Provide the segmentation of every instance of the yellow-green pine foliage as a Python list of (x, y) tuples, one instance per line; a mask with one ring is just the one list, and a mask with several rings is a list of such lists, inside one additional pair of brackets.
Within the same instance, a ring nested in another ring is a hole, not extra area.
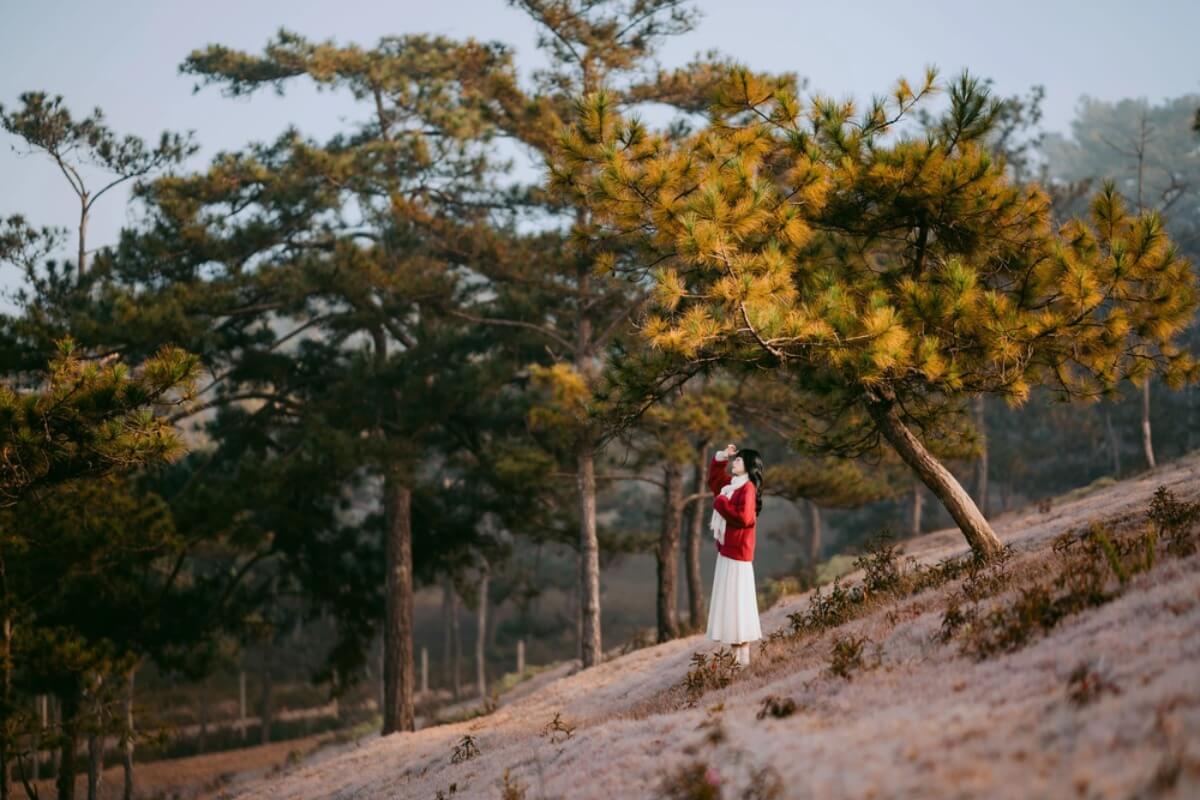
[(639, 240), (655, 270), (657, 307), (642, 330), (653, 346), (692, 359), (712, 357), (787, 365), (800, 386), (851, 402), (876, 392), (935, 405), (980, 392), (997, 393), (1018, 404), (1039, 384), (1071, 397), (1097, 398), (1125, 379), (1140, 381), (1156, 371), (1173, 387), (1200, 376), (1194, 357), (1174, 341), (1198, 309), (1196, 278), (1153, 214), (1134, 215), (1110, 185), (1095, 197), (1089, 218), (1053, 227), (1046, 194), (1038, 187), (1014, 185), (983, 142), (999, 106), (965, 73), (950, 86), (948, 109), (933, 125), (899, 130), (914, 108), (941, 90), (931, 69), (918, 89), (901, 80), (892, 95), (858, 114), (852, 104), (817, 96), (802, 101), (793, 85), (734, 69), (716, 92), (708, 125), (684, 140), (654, 133), (617, 113), (605, 92), (593, 94), (562, 138), (556, 172), (561, 182), (582, 185), (606, 235)]

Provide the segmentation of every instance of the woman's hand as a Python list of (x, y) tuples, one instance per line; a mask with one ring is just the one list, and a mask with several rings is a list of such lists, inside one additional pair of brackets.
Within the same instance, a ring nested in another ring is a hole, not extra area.
[(726, 446), (724, 451), (729, 459), (731, 459), (737, 454), (738, 450), (737, 446), (731, 443)]

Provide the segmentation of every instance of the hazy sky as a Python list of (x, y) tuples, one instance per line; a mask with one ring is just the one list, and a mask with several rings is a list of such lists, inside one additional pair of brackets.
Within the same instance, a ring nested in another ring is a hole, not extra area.
[[(1200, 23), (1199, 0), (1014, 0), (979, 2), (964, 0), (870, 0), (851, 3), (803, 0), (700, 0), (703, 19), (695, 32), (669, 41), (660, 56), (667, 66), (682, 64), (696, 52), (716, 48), (761, 70), (792, 70), (810, 79), (810, 89), (862, 99), (887, 90), (900, 75), (918, 79), (927, 63), (936, 64), (947, 77), (964, 68), (993, 79), (1000, 94), (1024, 93), (1035, 83), (1046, 85), (1045, 128), (1065, 131), (1080, 95), (1109, 99), (1143, 95), (1153, 101), (1200, 91), (1200, 58), (1195, 47)], [(346, 98), (302, 89), (279, 99), (270, 91), (239, 100), (226, 99), (213, 87), (192, 95), (192, 80), (176, 71), (188, 51), (212, 43), (258, 52), (281, 25), (312, 38), (373, 45), (381, 35), (421, 32), (499, 40), (514, 46), (523, 69), (538, 63), (533, 24), (502, 0), (373, 1), (257, 0), (120, 0), (116, 2), (0, 0), (0, 103), (12, 108), (23, 90), (61, 94), (77, 117), (100, 105), (116, 131), (154, 139), (161, 130), (193, 130), (203, 148), (191, 165), (199, 168), (216, 151), (274, 137), (289, 121), (318, 138), (333, 133), (354, 110)], [(50, 161), (13, 151), (17, 140), (0, 131), (0, 217), (22, 212), (34, 224), (72, 225), (79, 211), (73, 194)], [(124, 195), (112, 192), (100, 201), (93, 214), (89, 246), (111, 243), (127, 215)], [(15, 277), (7, 267), (0, 285), (11, 286)]]

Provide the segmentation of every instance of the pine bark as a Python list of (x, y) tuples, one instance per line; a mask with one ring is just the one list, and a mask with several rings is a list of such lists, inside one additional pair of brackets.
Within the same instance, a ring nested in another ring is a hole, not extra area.
[(599, 549), (596, 526), (596, 507), (595, 454), (591, 442), (584, 442), (577, 452), (577, 475), (580, 509), (580, 584), (581, 590), (580, 627), (580, 656), (584, 668), (600, 663), (602, 653), (600, 602)]
[(266, 744), (270, 743), (271, 716), (272, 712), (271, 705), (271, 666), (272, 644), (269, 640), (263, 642), (260, 664), (260, 685), (259, 708), (260, 730), (260, 744)]
[(701, 582), (701, 561), (700, 556), (703, 537), (705, 514), (707, 509), (705, 480), (707, 469), (707, 458), (708, 442), (700, 444), (698, 451), (698, 458), (695, 468), (695, 486), (694, 493), (703, 495), (700, 499), (693, 501), (686, 547), (686, 576), (689, 604), (689, 618), (691, 629), (698, 632), (704, 624), (705, 599)]
[(93, 679), (89, 700), (92, 715), (94, 719), (92, 728), (89, 732), (87, 741), (88, 759), (88, 800), (98, 800), (102, 775), (104, 751), (104, 710), (101, 699), (103, 676), (97, 673)]
[(486, 638), (488, 613), (490, 573), (488, 565), (485, 561), (482, 566), (479, 584), (479, 594), (477, 610), (477, 625), (475, 647), (476, 676), (477, 692), (482, 701), (487, 699), (486, 654)]
[(921, 533), (922, 525), (923, 499), (922, 484), (919, 482), (914, 482), (913, 490), (912, 507), (910, 530), (910, 535), (916, 536)]
[(677, 582), (679, 539), (682, 525), (683, 507), (683, 483), (682, 472), (676, 464), (668, 463), (664, 468), (664, 480), (663, 503), (660, 536), (656, 553), (658, 585), (657, 590), (657, 641), (666, 642), (679, 636), (677, 613)]
[(383, 735), (399, 731), (411, 731), (415, 729), (413, 694), (415, 676), (412, 635), (412, 611), (413, 597), (411, 519), (411, 491), (400, 479), (399, 466), (393, 462), (387, 465), (384, 484), (385, 505), (386, 621), (385, 634), (384, 681), (385, 685)]
[(822, 545), (822, 520), (819, 506), (810, 500), (806, 502), (809, 514), (808, 559), (809, 564), (814, 567), (819, 563)]
[(60, 706), (62, 739), (56, 783), (57, 800), (73, 800), (75, 795), (76, 772), (77, 768), (76, 753), (78, 747), (81, 699), (79, 689), (74, 686), (60, 697)]
[(1151, 383), (1148, 378), (1144, 384), (1142, 394), (1143, 398), (1142, 407), (1142, 439), (1144, 454), (1149, 468), (1153, 469), (1157, 466), (1153, 446), (1150, 415), (1151, 393)]
[(121, 741), (123, 773), (124, 780), (123, 787), (123, 800), (133, 800), (134, 792), (134, 768), (133, 764), (134, 748), (134, 720), (133, 705), (135, 678), (137, 669), (136, 664), (128, 672), (124, 707), (125, 723)]

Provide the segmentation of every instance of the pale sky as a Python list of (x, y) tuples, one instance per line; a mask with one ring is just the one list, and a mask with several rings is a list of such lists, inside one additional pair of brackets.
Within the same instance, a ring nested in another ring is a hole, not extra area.
[[(1082, 94), (1107, 100), (1143, 96), (1153, 101), (1200, 91), (1200, 64), (1196, 36), (1200, 28), (1200, 0), (1012, 0), (985, 2), (938, 0), (862, 0), (852, 3), (805, 0), (700, 0), (703, 18), (695, 32), (670, 40), (660, 55), (665, 66), (681, 65), (697, 52), (715, 48), (761, 70), (792, 70), (809, 79), (809, 89), (862, 99), (888, 90), (901, 75), (917, 80), (931, 62), (948, 78), (964, 68), (993, 79), (999, 94), (1025, 93), (1034, 83), (1046, 86), (1044, 128), (1065, 131)], [(302, 89), (279, 99), (270, 90), (242, 100), (227, 100), (214, 86), (192, 95), (192, 79), (176, 70), (189, 51), (213, 42), (257, 53), (280, 26), (313, 38), (372, 45), (383, 35), (423, 32), (501, 41), (514, 46), (523, 69), (539, 63), (533, 24), (502, 0), (393, 1), (237, 0), (122, 0), (110, 3), (78, 0), (0, 0), (0, 104), (13, 108), (21, 91), (40, 90), (62, 95), (76, 117), (100, 105), (114, 130), (155, 140), (161, 130), (194, 130), (202, 149), (190, 164), (198, 169), (217, 151), (275, 137), (289, 122), (319, 139), (336, 131), (353, 108), (349, 98)], [(79, 207), (64, 179), (47, 159), (13, 151), (18, 140), (0, 131), (0, 217), (22, 212), (34, 225), (74, 225)], [(89, 248), (111, 243), (129, 215), (124, 195), (113, 191), (98, 203), (92, 218)], [(11, 287), (17, 276), (5, 266), (0, 286)]]

